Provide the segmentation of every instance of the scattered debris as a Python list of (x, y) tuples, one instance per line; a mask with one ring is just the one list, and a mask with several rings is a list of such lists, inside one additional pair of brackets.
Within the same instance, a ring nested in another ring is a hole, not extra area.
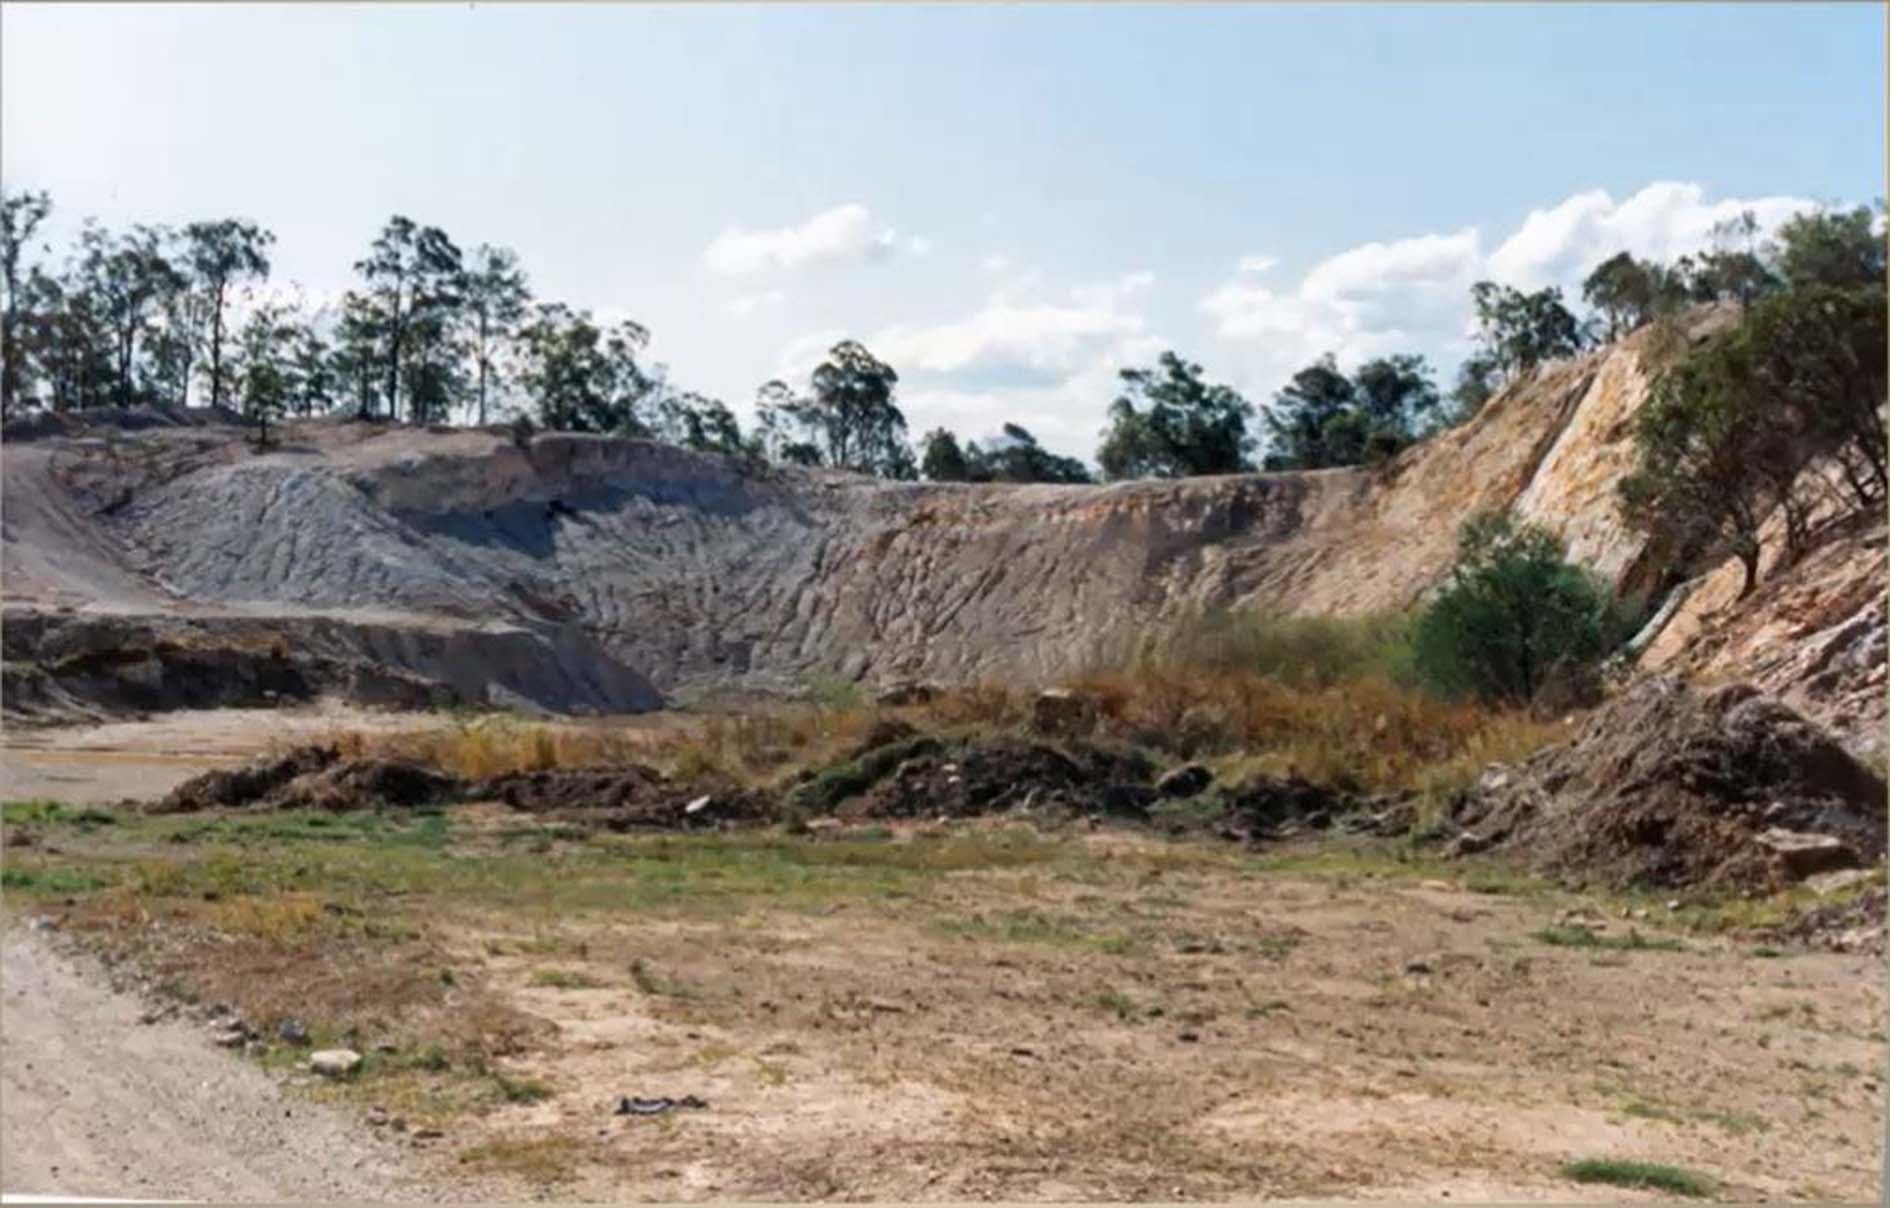
[(708, 1103), (695, 1095), (687, 1095), (679, 1098), (665, 1097), (639, 1097), (623, 1096), (618, 1099), (613, 1114), (618, 1115), (651, 1116), (684, 1109), (697, 1110), (708, 1109)]

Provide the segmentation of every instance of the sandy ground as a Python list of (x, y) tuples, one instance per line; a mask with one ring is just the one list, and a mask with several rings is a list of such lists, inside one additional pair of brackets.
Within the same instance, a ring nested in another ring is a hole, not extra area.
[[(561, 1199), (1211, 1199), (1267, 1197), (1600, 1201), (1657, 1198), (1562, 1178), (1564, 1161), (1600, 1156), (1670, 1163), (1712, 1175), (1726, 1198), (1868, 1199), (1879, 1191), (1885, 1004), (1881, 961), (1682, 935), (1672, 950), (1553, 947), (1536, 936), (1585, 902), (1560, 893), (1479, 893), (1423, 873), (1319, 871), (1319, 850), (1258, 867), (1229, 850), (1106, 831), (1058, 835), (1044, 862), (888, 878), (883, 839), (859, 848), (860, 864), (661, 856), (642, 847), (515, 835), (531, 821), (491, 804), (453, 809), (447, 846), (426, 868), (490, 867), (505, 891), (361, 899), (381, 920), (423, 927), (435, 959), (547, 1026), (545, 1042), (504, 1061), (508, 1073), (546, 1086), (546, 1097), (454, 1123), (436, 1152), (401, 1146), (362, 1122), (378, 1087), (297, 1089), (210, 1043), (200, 1024), (140, 1021), (140, 1000), (110, 990), (108, 971), (54, 951), (62, 933), (7, 932), (0, 981), (4, 1045), (0, 1185), (6, 1192), (266, 1199), (493, 1198), (495, 1186), (454, 1161), (477, 1146), (509, 1146), (508, 1187)], [(360, 722), (344, 712), (174, 714), (125, 726), (8, 735), (8, 777), (31, 768), (49, 796), (73, 803), (153, 796), (174, 779), (286, 738)], [(54, 836), (120, 858), (191, 860), (190, 845), (129, 846), (109, 828)], [(616, 1095), (701, 1095), (710, 1108), (651, 1119), (612, 1116)], [(289, 985), (320, 972), (288, 958), (252, 974)], [(1609, 935), (1661, 928), (1610, 914)], [(359, 977), (355, 949), (322, 961)]]
[(93, 961), (60, 952), (46, 935), (16, 925), (0, 941), (0, 1087), (4, 1087), (4, 1111), (0, 1111), (0, 1188), (10, 1195), (106, 1196), (260, 1202), (437, 1199), (442, 1187), (424, 1173), (426, 1164), (331, 1109), (285, 1096), (272, 1076), (209, 1044), (201, 1028), (177, 1020), (142, 1024), (139, 1000), (113, 991)]

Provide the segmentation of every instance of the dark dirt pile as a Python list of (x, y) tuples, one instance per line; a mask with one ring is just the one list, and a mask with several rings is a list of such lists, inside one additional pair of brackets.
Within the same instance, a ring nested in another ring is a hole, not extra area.
[(668, 780), (658, 770), (636, 763), (585, 768), (513, 773), (467, 787), (466, 796), (494, 800), (531, 813), (593, 821), (613, 830), (698, 828), (727, 825), (764, 825), (780, 816), (775, 797), (763, 790), (747, 789), (720, 780), (681, 784)]
[(937, 739), (915, 735), (875, 749), (854, 762), (862, 780), (871, 775), (872, 784), (836, 803), (839, 816), (853, 818), (973, 817), (1016, 809), (1034, 809), (1143, 818), (1158, 795), (1150, 782), (1154, 767), (1144, 756), (1076, 742), (1060, 748), (1022, 738), (999, 736), (966, 743), (944, 743)]
[(1621, 886), (1773, 889), (1813, 872), (1873, 863), (1886, 851), (1886, 783), (1823, 730), (1748, 684), (1732, 684), (1701, 693), (1669, 677), (1646, 681), (1598, 709), (1572, 741), (1547, 749), (1513, 769), (1494, 769), (1453, 805), (1451, 819), (1467, 832), (1456, 841), (1459, 852), (1499, 847), (1525, 852), (1539, 868), (1568, 878)]
[(455, 796), (460, 785), (451, 778), (411, 762), (378, 758), (342, 759), (334, 746), (304, 746), (245, 767), (207, 772), (178, 786), (157, 805), (157, 812), (188, 812), (216, 808), (313, 809), (337, 812), (388, 807), (409, 808), (440, 804)]

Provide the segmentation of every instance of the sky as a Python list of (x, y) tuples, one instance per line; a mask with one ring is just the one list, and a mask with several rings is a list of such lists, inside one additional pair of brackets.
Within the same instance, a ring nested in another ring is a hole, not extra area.
[(837, 339), (857, 338), (901, 373), (899, 399), (914, 437), (940, 424), (976, 440), (1018, 421), (1055, 451), (1090, 458), (1121, 369), (1173, 348), (1262, 404), (1298, 368), (1331, 351), (1345, 368), (1385, 352), (1425, 354), (1446, 388), (1465, 349), (1473, 280), (1578, 290), (1587, 269), (1620, 249), (1664, 258), (1706, 243), (1712, 222), (1750, 206), (1767, 225), (1811, 205), (1869, 203), (1884, 193), (1884, 7), (1870, 4), (1486, 5), (24, 5), (0, 7), (0, 182), (53, 193), (57, 241), (88, 214), (109, 225), (249, 216), (276, 232), (273, 283), (320, 305), (351, 285), (353, 265), (391, 213), (444, 228), (457, 242), (516, 248), (540, 297), (643, 322), (672, 381), (747, 410), (758, 384), (781, 375), (798, 384)]

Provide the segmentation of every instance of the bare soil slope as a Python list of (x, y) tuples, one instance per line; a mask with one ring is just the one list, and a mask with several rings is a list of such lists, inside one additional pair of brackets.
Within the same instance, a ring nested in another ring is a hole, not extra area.
[(1564, 534), (1573, 552), (1634, 596), (1654, 587), (1640, 539), (1619, 523), (1612, 491), (1630, 456), (1628, 421), (1647, 393), (1641, 335), (1616, 346), (1531, 371), (1467, 423), (1375, 468), (1082, 487), (881, 483), (843, 474), (763, 467), (644, 442), (554, 433), (519, 446), (500, 430), (413, 430), (326, 420), (290, 426), (280, 449), (257, 456), (230, 426), (52, 425), (30, 439), (16, 429), (4, 448), (7, 705), (14, 716), (101, 716), (143, 709), (247, 705), (333, 693), (361, 703), (418, 707), (446, 702), (621, 713), (723, 690), (793, 691), (815, 678), (1052, 681), (1198, 607), (1223, 605), (1323, 614), (1405, 607), (1434, 586), (1451, 559), (1458, 523), (1480, 507), (1509, 507)]

